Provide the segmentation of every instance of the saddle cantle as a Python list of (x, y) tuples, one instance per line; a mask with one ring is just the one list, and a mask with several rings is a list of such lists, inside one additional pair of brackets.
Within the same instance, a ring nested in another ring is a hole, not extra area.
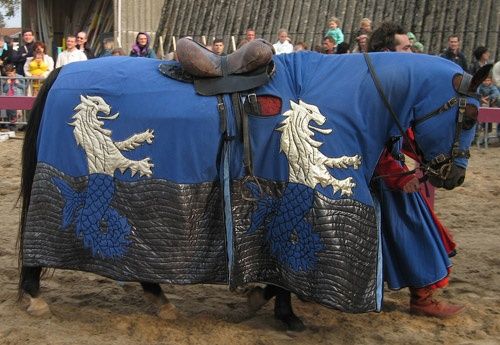
[(208, 96), (226, 93), (233, 93), (251, 89), (264, 85), (269, 81), (274, 72), (274, 64), (272, 60), (274, 49), (270, 43), (261, 39), (257, 39), (246, 44), (236, 51), (226, 56), (220, 56), (212, 52), (196, 42), (187, 38), (181, 38), (177, 44), (177, 55), (180, 66), (168, 63), (160, 65), (160, 72), (172, 78), (188, 82), (193, 82), (197, 93)]

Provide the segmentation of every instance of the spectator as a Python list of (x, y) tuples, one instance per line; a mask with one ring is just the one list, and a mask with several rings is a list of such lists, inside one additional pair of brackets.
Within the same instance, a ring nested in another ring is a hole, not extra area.
[(333, 38), (335, 40), (336, 44), (341, 44), (344, 40), (344, 36), (342, 31), (340, 28), (341, 25), (340, 20), (336, 17), (332, 17), (329, 22), (328, 27), (329, 25), (329, 28), (326, 33), (325, 36), (329, 36)]
[(154, 51), (149, 47), (151, 40), (149, 35), (144, 32), (139, 32), (136, 37), (135, 43), (132, 47), (132, 49), (129, 55), (132, 57), (156, 58), (156, 55)]
[(0, 68), (2, 72), (2, 75), (4, 75), (4, 71), (3, 70), (5, 65), (12, 62), (12, 57), (14, 52), (11, 46), (5, 41), (4, 37), (0, 36)]
[(77, 42), (76, 48), (83, 52), (86, 55), (87, 59), (91, 59), (95, 57), (94, 53), (90, 47), (88, 45), (87, 33), (83, 31), (77, 33), (76, 38), (76, 44)]
[[(24, 80), (22, 75), (16, 73), (16, 67), (12, 64), (8, 64), (4, 66), (5, 73), (8, 79), (3, 83), (3, 94), (9, 96), (24, 96), (25, 86)], [(21, 115), (21, 111), (15, 110), (6, 110), (7, 117), (9, 122), (8, 129), (11, 130), (16, 130), (16, 125), (18, 117)]]
[(277, 55), (285, 53), (292, 53), (294, 48), (292, 44), (289, 42), (288, 38), (288, 34), (287, 30), (282, 28), (278, 30), (278, 42), (276, 42), (273, 46)]
[(126, 56), (125, 51), (121, 48), (116, 48), (112, 50), (111, 55), (114, 56)]
[(337, 45), (336, 53), (339, 54), (345, 54), (350, 53), (350, 47), (348, 43), (347, 42), (343, 42)]
[(322, 52), (325, 54), (335, 54), (336, 47), (336, 43), (334, 38), (330, 36), (327, 36), (323, 38), (323, 48)]
[[(35, 56), (27, 58), (24, 68), (25, 76), (37, 78), (41, 79), (45, 79), (54, 68), (54, 62), (52, 58), (45, 53), (46, 47), (43, 42), (35, 42), (34, 47), (34, 52)], [(41, 84), (41, 80), (33, 80), (33, 96), (37, 96)]]
[(363, 53), (368, 51), (368, 35), (366, 34), (362, 34), (356, 37), (356, 46), (353, 50), (353, 52), (358, 53)]
[(212, 50), (215, 54), (223, 56), (223, 55), (227, 55), (224, 52), (224, 43), (222, 39), (214, 39), (212, 45)]
[(424, 53), (424, 47), (422, 43), (417, 41), (418, 42), (413, 43), (412, 48), (411, 46), (412, 52), (417, 53)]
[(355, 36), (357, 37), (361, 35), (370, 35), (372, 31), (372, 21), (368, 18), (362, 18), (359, 24), (359, 28), (357, 31)]
[(66, 49), (58, 55), (56, 64), (56, 68), (61, 67), (72, 62), (83, 61), (87, 60), (87, 56), (83, 52), (76, 48), (76, 37), (72, 35), (68, 35), (66, 39)]
[(114, 48), (114, 41), (112, 37), (108, 37), (108, 38), (103, 39), (103, 51), (99, 56), (99, 57), (103, 57), (112, 56), (112, 52)]
[(415, 34), (411, 32), (407, 32), (407, 35), (409, 40), (412, 45), (416, 42), (417, 42), (417, 40)]
[(307, 44), (304, 42), (297, 42), (294, 47), (294, 51), (300, 51), (307, 50), (308, 48)]
[(499, 88), (500, 88), (500, 61), (499, 61), (495, 63), (492, 70), (492, 75), (494, 84)]
[(478, 46), (473, 52), (474, 59), (470, 69), (471, 74), (475, 74), (480, 68), (487, 64), (492, 63), (490, 59), (490, 54), (489, 49), (483, 46)]
[(422, 43), (418, 41), (414, 33), (410, 32), (408, 32), (407, 35), (411, 44), (411, 51), (414, 53), (423, 53), (424, 51), (424, 47)]
[(33, 48), (35, 41), (35, 37), (33, 32), (30, 28), (25, 30), (23, 30), (22, 37), (23, 41), (23, 45), (18, 49), (18, 51), (13, 53), (12, 60), (16, 67), (17, 74), (24, 76), (24, 65), (28, 57), (33, 57)]
[(468, 72), (468, 66), (467, 61), (464, 55), (460, 49), (460, 38), (456, 35), (450, 35), (448, 38), (448, 47), (440, 56), (451, 61), (452, 61), (462, 67), (464, 71)]
[(493, 84), (492, 74), (491, 72), (488, 76), (477, 89), (478, 94), (481, 96), (481, 106), (490, 107), (496, 107), (500, 106), (500, 94), (499, 90), (496, 85)]
[(371, 52), (411, 52), (411, 44), (406, 31), (399, 25), (395, 23), (391, 22), (383, 22), (372, 34), (368, 42), (368, 51)]
[(238, 44), (238, 48), (239, 48), (245, 44), (255, 39), (256, 37), (256, 33), (254, 29), (252, 28), (247, 28), (245, 34), (245, 39), (244, 39)]

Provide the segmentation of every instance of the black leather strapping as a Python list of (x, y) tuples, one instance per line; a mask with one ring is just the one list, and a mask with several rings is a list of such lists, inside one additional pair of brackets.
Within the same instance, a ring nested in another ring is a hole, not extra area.
[[(243, 161), (245, 172), (247, 176), (253, 176), (253, 166), (251, 145), (248, 121), (248, 116), (243, 105), (241, 101), (241, 95), (242, 94), (238, 93), (231, 94), (232, 103), (236, 118), (240, 118), (241, 128), (240, 132), (243, 145)], [(250, 102), (253, 98), (256, 103), (256, 98), (254, 93), (252, 93), (247, 96)]]
[(217, 95), (217, 100), (218, 104), (217, 105), (217, 109), (219, 113), (220, 119), (220, 132), (224, 134), (226, 134), (227, 130), (227, 112), (222, 95)]
[(373, 81), (380, 96), (385, 106), (389, 112), (396, 124), (400, 132), (404, 139), (408, 144), (411, 150), (415, 157), (419, 157), (416, 151), (412, 142), (409, 138), (406, 132), (403, 128), (399, 119), (389, 102), (383, 90), (379, 79), (377, 76), (370, 57), (368, 53), (363, 53), (363, 54), (371, 76)]

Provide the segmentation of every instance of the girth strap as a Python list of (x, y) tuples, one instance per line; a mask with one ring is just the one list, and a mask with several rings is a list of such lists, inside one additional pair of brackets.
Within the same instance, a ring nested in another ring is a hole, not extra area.
[[(248, 119), (248, 115), (241, 101), (241, 93), (233, 93), (231, 96), (233, 107), (235, 114), (237, 124), (239, 123), (238, 129), (243, 143), (243, 155), (244, 153), (243, 161), (245, 172), (247, 176), (253, 176), (253, 166), (251, 145), (249, 128)], [(253, 102), (257, 103), (256, 98), (254, 93), (252, 93), (246, 96), (251, 104)]]

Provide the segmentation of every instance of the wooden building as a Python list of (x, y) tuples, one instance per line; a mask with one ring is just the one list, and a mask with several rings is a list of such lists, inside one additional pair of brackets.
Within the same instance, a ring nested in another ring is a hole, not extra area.
[[(341, 26), (348, 42), (352, 42), (360, 20), (365, 17), (372, 19), (375, 25), (385, 20), (391, 20), (400, 23), (415, 35), (425, 48), (425, 52), (436, 54), (446, 47), (447, 38), (452, 32), (461, 36), (463, 49), (470, 63), (474, 47), (482, 45), (487, 46), (498, 61), (500, 8), (497, 0), (210, 0), (145, 0), (139, 1), (123, 0), (24, 0), (22, 6), (23, 27), (32, 27), (38, 32), (37, 36), (51, 47), (61, 46), (65, 34), (81, 30), (88, 31), (92, 46), (100, 50), (103, 37), (111, 36), (128, 52), (138, 31), (146, 31), (156, 38), (156, 48), (167, 53), (173, 49), (173, 37), (192, 36), (200, 41), (203, 35), (209, 42), (215, 37), (224, 39), (227, 49), (231, 52), (231, 35), (238, 41), (243, 38), (245, 29), (250, 26), (255, 29), (258, 36), (274, 42), (279, 28), (286, 28), (294, 42), (303, 41), (311, 47), (320, 43), (329, 17), (336, 16), (342, 20)], [(159, 22), (163, 12), (165, 21)], [(163, 44), (159, 47), (161, 35)]]

